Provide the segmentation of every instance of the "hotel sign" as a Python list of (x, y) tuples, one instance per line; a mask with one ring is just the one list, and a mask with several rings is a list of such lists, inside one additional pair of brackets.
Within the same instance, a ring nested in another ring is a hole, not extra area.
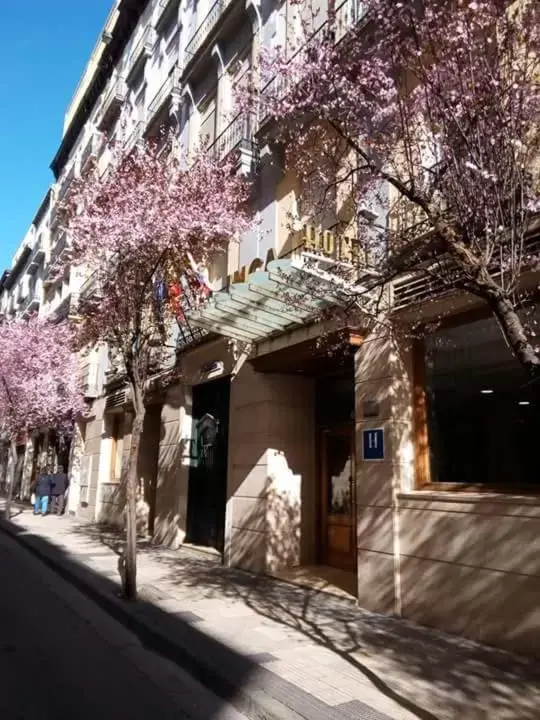
[[(304, 253), (311, 253), (319, 255), (324, 258), (353, 266), (358, 265), (362, 259), (362, 253), (358, 245), (357, 239), (349, 236), (336, 234), (330, 231), (321, 230), (305, 224), (302, 230), (296, 237), (300, 241), (291, 252), (290, 257), (294, 257)], [(277, 259), (274, 249), (269, 249), (264, 260), (259, 258), (253, 259), (249, 265), (244, 265), (232, 274), (228, 276), (227, 285), (247, 282), (249, 274), (261, 270), (266, 270), (269, 263)]]

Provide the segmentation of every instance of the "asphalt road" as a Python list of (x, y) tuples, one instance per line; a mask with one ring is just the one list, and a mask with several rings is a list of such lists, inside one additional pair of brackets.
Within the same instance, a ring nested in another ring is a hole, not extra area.
[(139, 640), (15, 541), (0, 532), (0, 720), (118, 720), (162, 720), (192, 718), (196, 720), (247, 720), (244, 716), (216, 697), (176, 666), (142, 647)]

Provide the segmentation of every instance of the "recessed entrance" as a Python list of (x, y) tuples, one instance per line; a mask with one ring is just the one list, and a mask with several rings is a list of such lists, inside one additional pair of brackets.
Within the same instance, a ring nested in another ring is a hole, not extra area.
[(351, 361), (340, 371), (318, 377), (316, 387), (317, 450), (318, 457), (320, 498), (320, 561), (325, 565), (343, 570), (354, 571), (356, 567), (356, 521), (354, 415), (354, 373)]
[(186, 542), (195, 545), (210, 547), (223, 552), (224, 536), (227, 478), (228, 438), (230, 387), (229, 378), (217, 380), (193, 387), (193, 436), (189, 479)]
[(356, 568), (355, 482), (353, 429), (349, 424), (345, 426), (322, 430), (320, 444), (321, 462), (322, 550), (322, 560), (325, 565), (351, 571)]

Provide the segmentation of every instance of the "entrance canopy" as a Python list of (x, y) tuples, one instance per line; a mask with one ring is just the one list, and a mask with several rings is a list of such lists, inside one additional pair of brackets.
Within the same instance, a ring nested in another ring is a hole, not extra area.
[(265, 270), (258, 270), (249, 274), (246, 282), (230, 284), (227, 288), (216, 293), (200, 307), (187, 313), (190, 323), (205, 329), (243, 342), (258, 343), (273, 335), (282, 334), (311, 321), (324, 310), (333, 306), (350, 304), (355, 298), (367, 294), (367, 287), (358, 283), (358, 268), (333, 261), (330, 266), (326, 258), (308, 253), (301, 253), (296, 257), (270, 261)]

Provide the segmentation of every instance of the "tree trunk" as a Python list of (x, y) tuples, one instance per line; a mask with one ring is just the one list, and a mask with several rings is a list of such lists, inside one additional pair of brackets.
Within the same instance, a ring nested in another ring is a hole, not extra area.
[(145, 414), (145, 409), (142, 397), (142, 388), (138, 387), (133, 382), (132, 386), (134, 410), (134, 417), (131, 432), (131, 441), (126, 472), (126, 544), (124, 560), (124, 575), (123, 579), (125, 600), (135, 600), (137, 596), (137, 549), (136, 545), (137, 537), (137, 519), (136, 515), (138, 482), (138, 459), (140, 443), (142, 434)]
[(17, 446), (15, 440), (11, 440), (10, 445), (11, 464), (8, 457), (8, 470), (7, 474), (8, 486), (7, 490), (4, 514), (6, 519), (10, 521), (11, 515), (11, 507), (13, 496), (13, 491), (17, 467)]
[(509, 299), (504, 297), (498, 297), (490, 301), (491, 308), (500, 325), (506, 339), (514, 354), (527, 372), (533, 378), (540, 377), (540, 358), (534, 349), (526, 333), (522, 322), (513, 305)]

